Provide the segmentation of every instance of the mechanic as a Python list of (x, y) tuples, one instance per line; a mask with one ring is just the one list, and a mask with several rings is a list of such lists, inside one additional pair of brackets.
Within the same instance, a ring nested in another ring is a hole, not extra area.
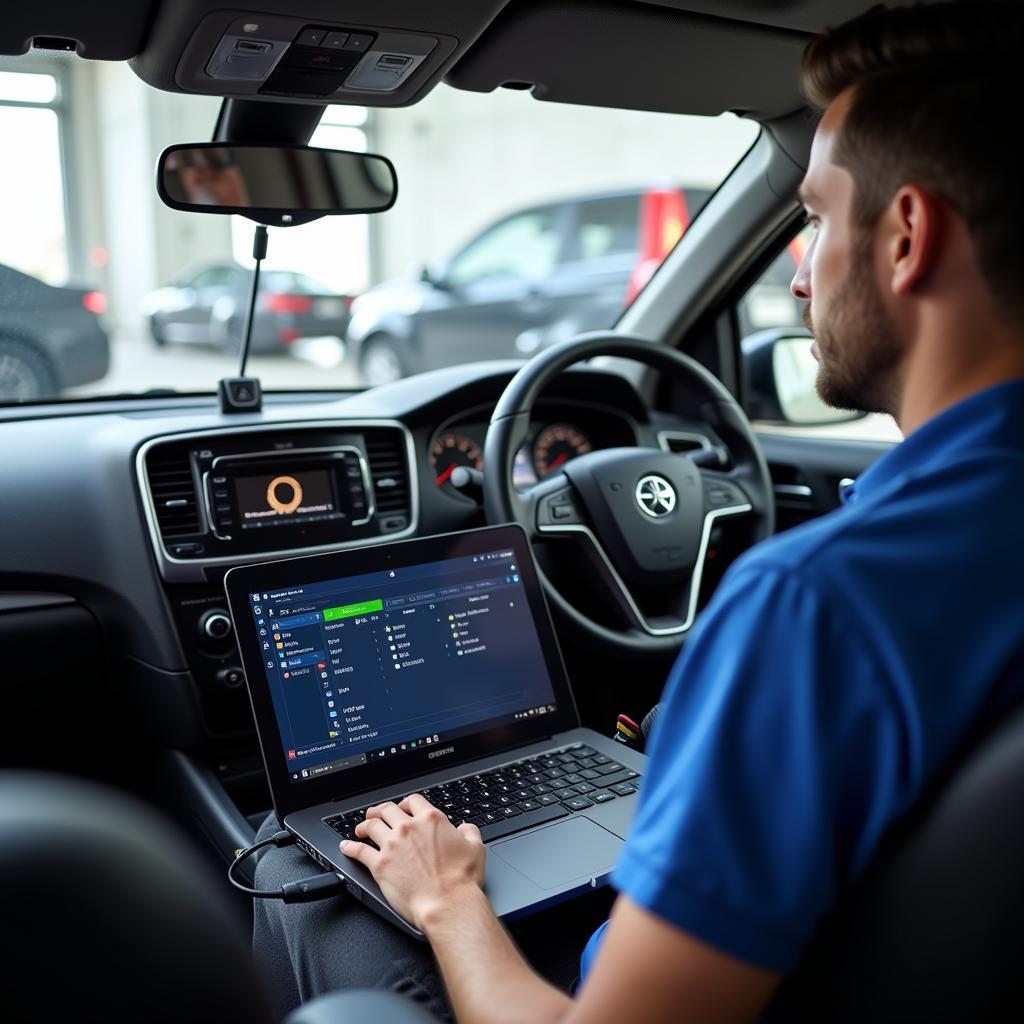
[[(357, 831), (377, 845), (343, 842), (340, 849), (368, 867), (395, 908), (427, 934), (446, 990), (447, 1005), (427, 952), (366, 911), (349, 906), (256, 907), (255, 946), (292, 1002), (328, 989), (370, 984), (395, 987), (464, 1022), (750, 1021), (764, 1009), (782, 976), (796, 968), (822, 919), (863, 871), (889, 825), (904, 814), (972, 732), (1024, 694), (1024, 617), (1020, 613), (1024, 492), (1024, 189), (1002, 139), (1015, 129), (1022, 94), (1016, 62), (1024, 49), (1024, 20), (1013, 6), (957, 3), (872, 11), (812, 41), (804, 55), (803, 88), (821, 114), (800, 196), (816, 233), (791, 287), (814, 324), (819, 394), (835, 407), (893, 414), (907, 438), (860, 477), (840, 510), (759, 545), (731, 567), (670, 675), (633, 829), (612, 879), (619, 894), (610, 917), (583, 952), (583, 982), (572, 996), (535, 973), (492, 912), (482, 892), (484, 849), (475, 826), (455, 828), (420, 796), (374, 808)], [(294, 877), (300, 854), (290, 851), (262, 859), (258, 883), (264, 889)], [(573, 947), (579, 922), (546, 916), (549, 946)]]

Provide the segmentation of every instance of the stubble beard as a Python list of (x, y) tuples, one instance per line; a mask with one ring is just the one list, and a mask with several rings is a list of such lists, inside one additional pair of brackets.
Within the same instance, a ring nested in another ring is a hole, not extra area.
[(804, 307), (803, 315), (804, 323), (816, 338), (819, 355), (819, 366), (815, 387), (824, 404), (836, 409), (895, 415), (899, 406), (900, 372), (904, 354), (904, 346), (884, 305), (871, 272), (871, 237), (865, 230), (864, 235), (853, 247), (851, 270), (847, 278), (836, 290), (816, 325), (811, 320), (809, 303)]

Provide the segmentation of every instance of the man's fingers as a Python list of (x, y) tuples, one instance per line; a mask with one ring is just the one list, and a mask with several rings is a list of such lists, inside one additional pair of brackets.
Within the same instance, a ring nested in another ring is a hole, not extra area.
[(372, 871), (379, 853), (379, 851), (365, 843), (348, 840), (343, 840), (340, 844), (340, 850), (346, 856), (362, 863)]
[(407, 817), (407, 814), (402, 810), (394, 802), (387, 802), (376, 806), (368, 808), (366, 814), (366, 820), (380, 819), (386, 822), (391, 828), (395, 828), (401, 820)]
[(464, 822), (458, 826), (457, 831), (468, 840), (478, 845), (483, 845), (482, 837), (479, 828), (475, 824)]
[(368, 817), (355, 827), (355, 834), (361, 838), (367, 838), (376, 843), (379, 848), (385, 839), (392, 831), (389, 825), (378, 817)]
[(434, 807), (420, 793), (415, 793), (404, 798), (399, 806), (403, 812), (411, 814), (422, 813)]

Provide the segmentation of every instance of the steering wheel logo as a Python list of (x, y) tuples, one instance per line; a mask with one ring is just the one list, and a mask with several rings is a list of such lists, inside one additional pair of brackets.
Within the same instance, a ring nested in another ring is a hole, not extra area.
[(660, 518), (669, 514), (674, 510), (677, 500), (676, 493), (673, 487), (667, 480), (660, 476), (651, 474), (643, 477), (636, 486), (635, 495), (638, 506), (644, 513), (653, 518)]
[[(292, 513), (300, 506), (303, 496), (302, 488), (298, 481), (292, 476), (278, 476), (271, 481), (267, 488), (266, 497), (268, 505), (279, 513), (286, 514)], [(279, 494), (279, 487), (283, 493)]]

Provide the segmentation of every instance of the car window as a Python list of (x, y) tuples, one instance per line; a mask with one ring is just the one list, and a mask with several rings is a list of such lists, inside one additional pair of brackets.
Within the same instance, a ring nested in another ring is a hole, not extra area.
[(775, 258), (739, 301), (736, 308), (736, 318), (741, 340), (741, 349), (748, 357), (755, 346), (776, 339), (800, 339), (777, 344), (773, 368), (781, 406), (801, 420), (817, 419), (819, 422), (798, 424), (754, 419), (755, 425), (763, 431), (814, 437), (877, 441), (899, 441), (903, 436), (891, 416), (874, 414), (846, 422), (834, 422), (842, 414), (823, 405), (817, 397), (814, 381), (817, 375), (817, 362), (810, 353), (810, 340), (802, 322), (803, 304), (791, 294), (790, 285), (797, 268), (813, 236), (812, 228), (805, 226)]
[[(317, 147), (383, 153), (398, 169), (398, 200), (380, 216), (327, 217), (302, 226), (271, 228), (248, 366), (267, 389), (348, 388), (475, 359), (520, 358), (578, 332), (612, 327), (692, 221), (701, 201), (723, 181), (757, 137), (757, 123), (731, 115), (696, 117), (538, 102), (527, 92), (504, 90), (483, 94), (440, 85), (411, 107), (328, 106), (310, 142)], [(166, 390), (215, 392), (218, 378), (235, 373), (251, 272), (254, 223), (243, 218), (180, 212), (160, 204), (151, 170), (165, 146), (210, 139), (221, 107), (216, 97), (158, 91), (142, 83), (125, 63), (68, 58), (57, 61), (35, 54), (0, 57), (0, 134), (17, 157), (0, 161), (0, 264), (29, 276), (33, 285), (54, 287), (42, 316), (23, 279), (0, 278), (0, 402)], [(552, 271), (566, 258), (580, 271), (562, 279)], [(531, 287), (501, 289), (501, 280), (529, 280)], [(433, 288), (447, 267), (453, 289)]]
[(594, 260), (609, 256), (628, 255), (637, 252), (638, 240), (640, 195), (594, 200), (577, 206), (569, 259)]
[(447, 283), (457, 287), (470, 285), (487, 278), (504, 277), (530, 279), (544, 277), (553, 269), (559, 245), (556, 211), (551, 209), (533, 211), (510, 218), (478, 238), (453, 260), (446, 275)]
[(238, 279), (237, 273), (230, 268), (211, 268), (201, 272), (194, 277), (189, 284), (190, 287), (198, 289), (205, 288), (217, 288), (230, 287), (236, 283)]

